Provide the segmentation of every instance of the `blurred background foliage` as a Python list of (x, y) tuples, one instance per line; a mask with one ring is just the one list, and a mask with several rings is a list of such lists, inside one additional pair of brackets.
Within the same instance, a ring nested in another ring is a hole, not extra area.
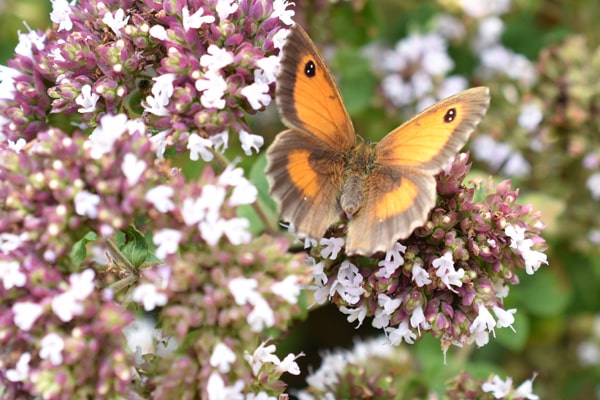
[[(525, 56), (533, 63), (538, 79), (530, 85), (522, 85), (500, 75), (473, 78), (478, 59), (465, 40), (450, 41), (448, 51), (455, 64), (451, 73), (467, 77), (470, 85), (484, 84), (492, 89), (492, 106), (478, 131), (522, 155), (528, 166), (527, 173), (509, 174), (504, 163), (475, 162), (473, 178), (492, 176), (497, 182), (509, 176), (520, 190), (520, 201), (540, 209), (547, 227), (545, 237), (549, 245), (549, 267), (543, 267), (533, 276), (521, 276), (521, 285), (514, 287), (506, 300), (506, 308), (517, 308), (515, 333), (506, 328), (497, 332), (497, 338), (483, 348), (451, 349), (446, 367), (437, 341), (427, 337), (413, 347), (419, 364), (414, 368), (437, 380), (429, 383), (431, 388), (442, 390), (448, 379), (463, 369), (478, 377), (485, 378), (492, 373), (512, 377), (518, 383), (538, 372), (533, 391), (543, 398), (600, 398), (600, 179), (591, 179), (600, 169), (600, 2), (593, 0), (513, 0), (507, 13), (500, 15), (505, 27), (500, 40), (505, 47)], [(432, 22), (440, 15), (450, 15), (470, 26), (457, 1), (356, 0), (352, 1), (296, 0), (296, 20), (304, 26), (322, 50), (337, 78), (357, 131), (367, 138), (377, 140), (413, 113), (415, 108), (398, 109), (382, 96), (382, 76), (377, 67), (378, 59), (368, 56), (365, 50), (374, 45), (390, 49), (400, 40), (414, 33), (432, 31)], [(317, 367), (319, 361), (313, 357), (323, 350), (351, 346), (355, 338), (374, 334), (366, 322), (361, 329), (354, 329), (336, 309), (327, 307), (310, 311), (307, 321), (298, 324), (280, 349), (283, 353), (304, 351), (308, 356), (298, 360), (304, 371)], [(44, 29), (49, 26), (50, 3), (44, 0), (0, 0), (0, 65), (11, 58), (18, 39), (17, 31), (27, 31), (24, 21), (33, 29)], [(272, 104), (266, 111), (249, 118), (255, 134), (265, 135), (267, 145), (282, 127)], [(264, 153), (255, 158), (245, 158), (242, 163), (264, 194)], [(526, 104), (536, 104), (543, 114), (540, 124), (528, 130), (518, 123)], [(304, 381), (298, 380), (291, 385), (302, 387)], [(240, 147), (231, 145), (229, 152)]]

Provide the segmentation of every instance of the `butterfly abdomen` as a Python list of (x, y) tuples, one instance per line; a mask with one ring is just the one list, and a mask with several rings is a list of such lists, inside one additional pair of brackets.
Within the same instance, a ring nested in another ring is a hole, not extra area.
[(344, 182), (340, 197), (340, 206), (345, 213), (347, 217), (351, 217), (359, 211), (363, 204), (363, 193), (366, 180), (370, 173), (374, 165), (375, 159), (375, 153), (370, 145), (364, 143), (360, 143), (348, 151), (347, 155), (344, 161), (344, 171), (345, 169)]

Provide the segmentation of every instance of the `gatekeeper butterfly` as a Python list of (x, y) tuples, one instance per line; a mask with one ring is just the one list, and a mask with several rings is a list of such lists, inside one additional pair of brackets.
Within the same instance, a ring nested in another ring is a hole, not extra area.
[(347, 221), (346, 254), (370, 255), (377, 252), (391, 250), (395, 241), (408, 237), (415, 228), (424, 224), (436, 198), (436, 182), (434, 176), (453, 159), (485, 114), (490, 101), (489, 88), (476, 87), (447, 98), (433, 105), (392, 131), (376, 145), (367, 144), (356, 134), (333, 77), (315, 46), (304, 30), (297, 24), (292, 26), (282, 50), (281, 67), (277, 78), (276, 101), (283, 121), (289, 129), (279, 133), (268, 150), (267, 176), (271, 184), (271, 193), (281, 206), (281, 219), (290, 223), (295, 233), (302, 237), (322, 238), (330, 227), (345, 217)]

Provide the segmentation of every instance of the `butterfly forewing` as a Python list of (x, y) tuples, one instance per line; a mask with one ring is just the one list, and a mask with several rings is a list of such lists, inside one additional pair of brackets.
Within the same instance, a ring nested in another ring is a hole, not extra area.
[(485, 87), (478, 87), (467, 90), (443, 100), (430, 107), (388, 134), (376, 147), (376, 154), (377, 162), (384, 165), (414, 167), (436, 173), (455, 156), (483, 117), (489, 105), (489, 89)]
[(304, 131), (314, 135), (332, 148), (340, 150), (346, 149), (357, 143), (352, 123), (344, 106), (341, 95), (330, 72), (309, 37), (299, 25), (293, 25), (283, 47), (280, 71), (277, 80), (276, 98), (280, 113), (288, 127)]

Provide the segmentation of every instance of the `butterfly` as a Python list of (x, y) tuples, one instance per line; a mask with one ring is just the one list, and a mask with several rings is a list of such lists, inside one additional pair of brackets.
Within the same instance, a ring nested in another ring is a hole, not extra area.
[(407, 238), (415, 228), (423, 225), (436, 200), (436, 182), (434, 176), (454, 158), (484, 116), (490, 101), (489, 89), (485, 87), (472, 88), (438, 102), (392, 131), (374, 146), (357, 136), (339, 90), (332, 75), (311, 39), (298, 24), (291, 27), (282, 50), (281, 64), (276, 87), (276, 100), (281, 117), (288, 129), (278, 134), (267, 152), (267, 177), (270, 182), (270, 193), (279, 202), (281, 220), (288, 222), (299, 237), (323, 238), (330, 227), (346, 219), (345, 254), (350, 255), (369, 255), (391, 249), (396, 241)]

